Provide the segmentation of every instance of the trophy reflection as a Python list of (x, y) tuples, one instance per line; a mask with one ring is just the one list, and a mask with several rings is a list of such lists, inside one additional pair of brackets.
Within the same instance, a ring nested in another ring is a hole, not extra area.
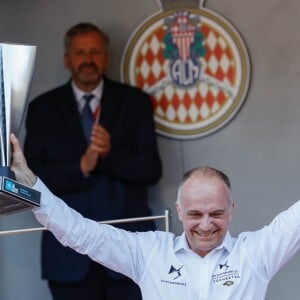
[(0, 43), (0, 156), (0, 214), (4, 215), (26, 210), (39, 205), (40, 201), (40, 193), (15, 181), (15, 176), (10, 168), (11, 156), (10, 133), (13, 132), (17, 136), (19, 132), (27, 103), (33, 72), (36, 54), (36, 46)]

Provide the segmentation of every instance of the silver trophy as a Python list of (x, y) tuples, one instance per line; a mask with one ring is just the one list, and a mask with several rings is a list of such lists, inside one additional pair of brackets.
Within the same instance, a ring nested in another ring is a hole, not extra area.
[(10, 133), (12, 132), (18, 135), (20, 129), (26, 106), (35, 63), (36, 51), (36, 46), (0, 43), (0, 156), (0, 214), (9, 214), (29, 209), (39, 205), (40, 197), (40, 193), (15, 181), (15, 177), (10, 168), (11, 156)]

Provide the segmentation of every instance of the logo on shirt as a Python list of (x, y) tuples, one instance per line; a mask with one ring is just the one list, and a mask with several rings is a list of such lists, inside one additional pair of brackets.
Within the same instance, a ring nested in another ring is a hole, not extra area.
[(168, 274), (172, 274), (174, 273), (177, 275), (172, 279), (175, 280), (180, 277), (181, 277), (181, 275), (180, 271), (183, 266), (181, 266), (181, 267), (177, 269), (172, 265), (171, 266)]
[(225, 268), (225, 272), (229, 267), (227, 263), (227, 261), (223, 264), (219, 264), (220, 271), (221, 270), (224, 268)]
[(225, 286), (230, 286), (234, 284), (234, 282), (232, 281), (227, 281), (222, 284)]
[(212, 275), (212, 280), (214, 284), (218, 284), (229, 287), (233, 285), (236, 281), (240, 280), (240, 276), (238, 270), (231, 269), (229, 264), (228, 263), (227, 259), (224, 263), (221, 263), (220, 262), (218, 270), (220, 271)]
[[(161, 279), (161, 281), (162, 283), (170, 285), (185, 286), (187, 285), (186, 282), (179, 281), (178, 278), (180, 278), (182, 275), (181, 271), (184, 266), (183, 265), (178, 267), (176, 266), (171, 265), (168, 274), (167, 272), (168, 278), (164, 279)], [(173, 276), (170, 278), (171, 274)]]

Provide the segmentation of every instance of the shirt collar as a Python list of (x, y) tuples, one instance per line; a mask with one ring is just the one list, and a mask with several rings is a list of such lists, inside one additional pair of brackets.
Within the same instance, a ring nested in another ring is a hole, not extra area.
[[(177, 252), (181, 250), (186, 250), (184, 251), (190, 250), (190, 248), (187, 241), (185, 233), (183, 232), (182, 234), (175, 239), (174, 246), (174, 251)], [(233, 240), (228, 230), (221, 244), (214, 249), (215, 250), (224, 248), (225, 249), (230, 253), (233, 247)]]
[[(99, 105), (103, 92), (104, 81), (102, 79), (101, 81), (95, 89), (89, 93), (87, 94), (92, 94), (95, 96), (91, 101), (90, 104), (93, 111), (95, 111)], [(81, 90), (75, 85), (74, 81), (72, 81), (71, 84), (76, 100), (78, 106), (79, 112), (82, 109), (85, 103), (82, 96), (88, 93), (85, 92)]]

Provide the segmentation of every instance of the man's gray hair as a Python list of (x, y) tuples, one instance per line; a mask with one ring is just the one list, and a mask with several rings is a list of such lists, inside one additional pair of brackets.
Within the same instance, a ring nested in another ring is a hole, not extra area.
[(107, 34), (94, 24), (86, 22), (82, 22), (84, 23), (79, 23), (70, 28), (66, 33), (64, 39), (64, 44), (65, 54), (68, 53), (72, 38), (77, 35), (83, 34), (91, 32), (97, 32), (103, 39), (105, 43), (105, 48), (106, 52), (108, 52), (109, 38)]

